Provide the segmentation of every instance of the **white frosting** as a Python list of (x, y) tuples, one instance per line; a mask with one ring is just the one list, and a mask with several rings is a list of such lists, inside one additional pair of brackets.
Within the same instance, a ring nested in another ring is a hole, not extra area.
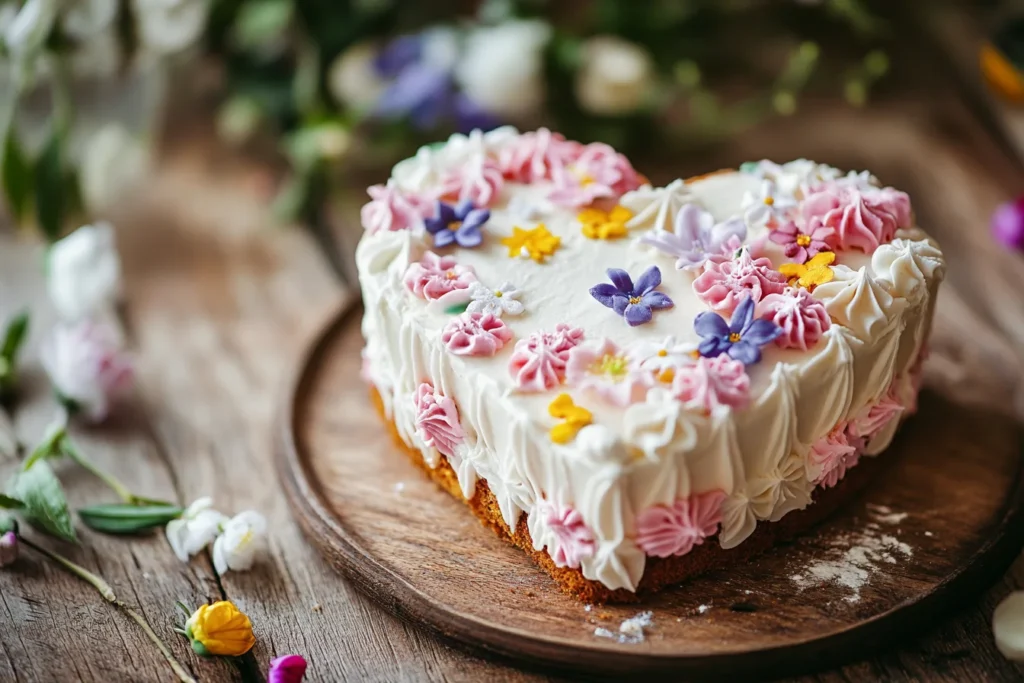
[[(749, 537), (759, 520), (774, 520), (811, 502), (807, 457), (811, 444), (882, 396), (897, 376), (902, 380), (928, 334), (936, 289), (945, 269), (940, 250), (918, 229), (906, 231), (871, 255), (840, 253), (834, 280), (813, 290), (834, 321), (832, 327), (808, 352), (765, 346), (763, 361), (750, 367), (751, 403), (742, 409), (719, 407), (709, 416), (686, 408), (662, 389), (649, 390), (646, 401), (619, 408), (590, 391), (559, 387), (540, 393), (518, 392), (507, 367), (516, 341), (566, 322), (583, 330), (587, 341), (607, 338), (623, 347), (645, 340), (660, 346), (670, 334), (681, 344), (696, 344), (693, 318), (707, 308), (692, 291), (693, 274), (674, 269), (675, 258), (627, 240), (586, 240), (574, 211), (548, 203), (549, 183), (526, 185), (506, 181), (484, 229), (484, 243), (479, 248), (447, 250), (488, 288), (515, 282), (525, 311), (501, 319), (516, 337), (492, 357), (453, 355), (441, 340), (441, 330), (453, 317), (411, 294), (402, 282), (407, 267), (430, 249), (430, 235), (410, 231), (366, 233), (356, 253), (365, 307), (363, 330), (367, 343), (368, 371), (401, 438), (435, 467), (442, 457), (417, 434), (414, 393), (423, 381), (455, 401), (466, 437), (450, 461), (465, 497), (472, 497), (477, 480), (485, 480), (510, 528), (542, 500), (574, 507), (594, 536), (594, 553), (581, 561), (582, 574), (611, 588), (635, 589), (644, 572), (645, 556), (635, 542), (634, 519), (644, 509), (696, 493), (721, 489), (726, 495), (719, 544), (730, 549)], [(697, 202), (719, 222), (741, 214), (742, 196), (759, 191), (759, 174), (735, 172), (659, 189), (645, 187), (622, 197), (639, 229), (668, 229), (683, 200)], [(440, 148), (423, 147), (414, 158), (396, 164), (392, 178), (403, 191), (429, 192), (445, 172), (478, 155), (492, 156), (516, 137), (514, 131), (502, 129), (493, 133), (456, 136)], [(651, 323), (632, 328), (589, 295), (589, 287), (607, 281), (606, 268), (624, 268), (635, 279), (652, 264), (661, 267), (663, 291), (676, 306), (655, 312)], [(540, 222), (561, 239), (560, 248), (543, 263), (510, 257), (499, 239), (512, 234), (513, 225), (530, 229)], [(553, 444), (548, 431), (557, 423), (548, 413), (549, 402), (563, 389), (594, 417), (568, 444)], [(775, 169), (771, 177), (788, 191), (808, 182), (840, 176), (834, 169), (802, 160)], [(536, 548), (550, 547), (554, 535), (540, 515), (528, 515), (528, 526)], [(872, 440), (871, 451), (885, 448), (894, 425)], [(776, 266), (784, 261), (780, 248), (769, 241), (765, 250)], [(855, 176), (849, 182), (872, 182), (871, 176)], [(754, 229), (747, 240), (762, 236)]]

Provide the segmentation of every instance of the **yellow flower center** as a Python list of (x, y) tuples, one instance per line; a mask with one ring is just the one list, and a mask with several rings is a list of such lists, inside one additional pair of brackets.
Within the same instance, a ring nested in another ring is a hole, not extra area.
[(621, 379), (627, 373), (628, 365), (626, 358), (622, 356), (617, 356), (610, 354), (605, 354), (602, 358), (596, 361), (591, 365), (590, 370), (591, 374), (606, 375), (617, 381)]
[(462, 221), (458, 220), (447, 223), (447, 229), (454, 232), (458, 230), (462, 225)]
[(637, 304), (641, 303), (641, 297), (635, 296), (633, 296), (629, 298), (629, 303), (634, 305)]
[(658, 382), (667, 383), (672, 383), (674, 379), (674, 368), (666, 368), (657, 375)]
[(458, 275), (453, 271), (455, 270), (448, 270), (445, 274), (446, 279), (450, 280), (454, 280), (457, 279)]
[(809, 246), (811, 242), (811, 238), (807, 235), (802, 234), (797, 237), (796, 242), (797, 246), (805, 247)]
[(499, 290), (496, 290), (494, 293), (497, 298), (501, 298), (503, 296), (503, 292)]
[(730, 333), (729, 337), (729, 341), (733, 343), (739, 342), (741, 340), (741, 336), (740, 333), (732, 332), (734, 333)]
[(665, 357), (669, 354), (668, 353), (666, 349), (660, 349), (656, 354), (660, 357)]
[(769, 196), (764, 198), (763, 202), (765, 205), (770, 206), (774, 205), (775, 201), (773, 197)]

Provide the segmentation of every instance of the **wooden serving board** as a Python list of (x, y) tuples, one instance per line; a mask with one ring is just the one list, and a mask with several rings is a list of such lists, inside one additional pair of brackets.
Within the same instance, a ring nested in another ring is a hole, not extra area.
[[(865, 656), (927, 627), (939, 613), (977, 595), (1007, 568), (1024, 543), (1020, 437), (1014, 421), (984, 409), (962, 407), (926, 389), (919, 410), (882, 457), (888, 461), (862, 496), (812, 531), (749, 562), (696, 579), (633, 606), (586, 606), (563, 594), (529, 558), (481, 525), (465, 506), (437, 488), (392, 443), (360, 378), (360, 307), (351, 305), (326, 327), (306, 355), (285, 411), (277, 464), (294, 513), (313, 544), (358, 587), (390, 611), (460, 643), (511, 658), (593, 676), (668, 672), (703, 679), (778, 676), (822, 668)], [(642, 642), (630, 643), (594, 634), (597, 628), (617, 633), (620, 622), (649, 609), (653, 620)]]

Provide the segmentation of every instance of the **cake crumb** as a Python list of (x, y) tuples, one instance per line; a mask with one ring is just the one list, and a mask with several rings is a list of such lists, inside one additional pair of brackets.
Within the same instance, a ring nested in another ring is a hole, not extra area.
[(867, 507), (873, 518), (879, 522), (892, 525), (901, 524), (909, 515), (909, 513), (903, 512), (894, 512), (890, 507), (882, 505), (868, 504)]
[(711, 609), (711, 605), (709, 605), (703, 604), (698, 606), (697, 611), (700, 614), (704, 614)]
[(316, 603), (311, 607), (311, 611), (315, 613), (321, 613), (322, 611), (322, 605), (318, 603)]
[(405, 488), (405, 481), (400, 481), (395, 483), (393, 488), (394, 492), (399, 494), (403, 492)]
[(596, 627), (593, 634), (597, 637), (603, 637), (617, 640), (620, 644), (637, 644), (645, 641), (645, 630), (653, 625), (653, 612), (646, 611), (622, 621), (617, 632), (601, 627)]
[(925, 531), (924, 534), (927, 537), (933, 537), (934, 534), (930, 531)]
[(584, 611), (589, 613), (592, 609), (592, 605), (588, 604), (587, 604), (585, 605), (584, 606)]
[(871, 574), (883, 564), (896, 564), (899, 556), (910, 557), (913, 553), (910, 546), (892, 535), (883, 533), (869, 526), (863, 532), (839, 535), (831, 544), (836, 549), (829, 558), (814, 561), (801, 573), (793, 574), (790, 578), (801, 589), (832, 584), (849, 590), (849, 594), (842, 599), (849, 603), (859, 602), (861, 588), (868, 583)]

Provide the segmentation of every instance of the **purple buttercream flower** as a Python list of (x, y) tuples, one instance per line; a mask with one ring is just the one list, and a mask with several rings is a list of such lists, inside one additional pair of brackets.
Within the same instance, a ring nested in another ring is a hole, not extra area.
[(592, 296), (603, 305), (610, 308), (623, 317), (630, 326), (635, 326), (652, 321), (653, 309), (671, 308), (674, 304), (670, 298), (663, 293), (654, 291), (661, 283), (660, 269), (656, 266), (652, 266), (640, 276), (635, 286), (626, 271), (612, 268), (606, 271), (612, 284), (604, 283), (598, 284), (589, 290)]
[(279, 657), (271, 660), (268, 676), (268, 683), (300, 683), (303, 679), (307, 669), (307, 663), (304, 657), (292, 654)]
[(723, 256), (731, 257), (733, 252), (740, 247), (747, 234), (745, 222), (739, 217), (733, 217), (721, 223), (717, 223), (712, 215), (695, 204), (686, 204), (678, 212), (675, 219), (672, 232), (657, 230), (648, 233), (641, 238), (641, 242), (677, 258), (676, 269), (696, 269), (703, 265), (708, 259)]
[(475, 208), (471, 201), (465, 200), (454, 206), (445, 202), (437, 201), (434, 216), (424, 220), (425, 228), (434, 238), (434, 248), (441, 248), (456, 242), (460, 247), (471, 248), (479, 246), (482, 241), (481, 227), (490, 219), (490, 210), (483, 208)]
[(1016, 249), (1024, 249), (1024, 197), (1017, 198), (1017, 200), (1001, 204), (992, 215), (991, 224), (992, 233), (998, 242), (1005, 246)]
[(748, 295), (736, 308), (729, 323), (716, 312), (706, 311), (699, 314), (694, 321), (694, 329), (702, 338), (697, 349), (702, 356), (712, 358), (724, 353), (746, 365), (753, 365), (761, 360), (761, 347), (775, 340), (783, 331), (778, 325), (766, 319), (754, 319), (754, 299)]

